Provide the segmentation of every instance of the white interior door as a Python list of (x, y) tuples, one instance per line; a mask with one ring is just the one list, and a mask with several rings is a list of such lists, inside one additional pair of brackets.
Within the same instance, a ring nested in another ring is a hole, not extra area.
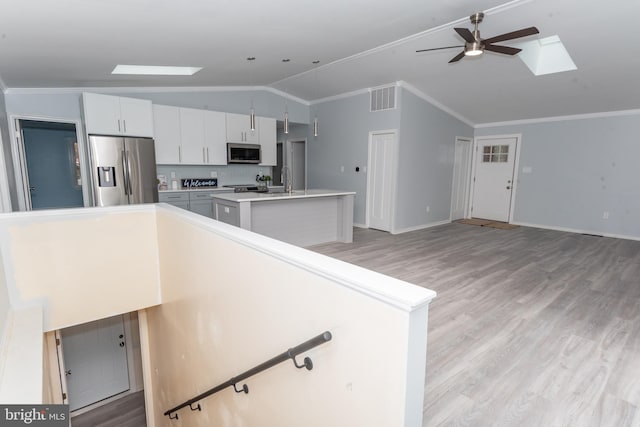
[(451, 220), (455, 220), (465, 218), (467, 203), (469, 195), (470, 180), (472, 156), (472, 143), (471, 139), (465, 138), (456, 138), (455, 144), (454, 165), (452, 192)]
[(64, 362), (70, 409), (73, 411), (128, 390), (129, 386), (129, 380), (126, 348), (125, 344), (123, 315), (110, 318), (68, 328), (62, 330)]
[(391, 231), (392, 225), (392, 209), (395, 171), (394, 171), (396, 147), (396, 137), (395, 133), (386, 133), (382, 134), (372, 134), (369, 148), (367, 201), (368, 227), (384, 231)]
[(507, 137), (505, 138), (481, 139), (477, 140), (477, 148), (475, 170), (475, 177), (472, 210), (472, 217), (507, 222), (509, 218), (512, 194), (513, 190), (514, 171), (517, 143), (517, 137)]

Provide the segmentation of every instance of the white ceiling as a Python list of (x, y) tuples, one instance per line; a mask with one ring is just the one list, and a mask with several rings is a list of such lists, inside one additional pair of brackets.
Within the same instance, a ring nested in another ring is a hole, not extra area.
[[(255, 0), (0, 0), (0, 76), (6, 88), (169, 86), (269, 86), (310, 101), (402, 80), (473, 124), (640, 108), (639, 0), (611, 0), (605, 4), (591, 0), (465, 0), (432, 1), (418, 0), (328, 0), (316, 1), (272, 0), (267, 2)], [(483, 38), (535, 25), (543, 37), (558, 35), (579, 69), (574, 71), (535, 77), (519, 58), (489, 53), (453, 64), (446, 63), (458, 53), (457, 49), (416, 54), (417, 49), (462, 44), (452, 28), (458, 26), (471, 27), (467, 16), (478, 10), (488, 13), (480, 27)], [(109, 74), (116, 64), (204, 66), (203, 70), (193, 77), (117, 76)], [(257, 58), (252, 64), (245, 59), (251, 55)], [(317, 67), (311, 63), (316, 58), (321, 61)]]

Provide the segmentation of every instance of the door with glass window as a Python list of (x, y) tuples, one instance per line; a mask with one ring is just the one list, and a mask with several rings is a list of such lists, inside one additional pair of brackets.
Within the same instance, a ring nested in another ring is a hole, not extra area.
[(509, 222), (511, 202), (513, 190), (515, 158), (517, 145), (517, 137), (506, 137), (504, 138), (478, 139), (477, 146), (472, 211), (472, 217), (476, 218), (506, 222)]

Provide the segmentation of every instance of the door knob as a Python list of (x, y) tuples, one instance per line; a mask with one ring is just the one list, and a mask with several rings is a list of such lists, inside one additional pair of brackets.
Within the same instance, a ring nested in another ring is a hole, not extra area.
[(65, 373), (66, 377), (67, 376), (71, 375), (71, 370), (66, 370)]
[(507, 186), (506, 189), (508, 189), (508, 190), (512, 188), (509, 186)]
[(125, 336), (122, 334), (120, 334), (119, 337), (121, 339)]
[(120, 342), (119, 345), (120, 347), (124, 347), (125, 345), (125, 343), (124, 342)]

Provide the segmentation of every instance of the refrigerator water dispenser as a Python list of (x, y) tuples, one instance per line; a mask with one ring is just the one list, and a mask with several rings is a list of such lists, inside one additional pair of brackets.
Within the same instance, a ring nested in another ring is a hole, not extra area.
[(115, 176), (115, 167), (104, 167), (100, 166), (96, 169), (98, 170), (98, 181), (99, 187), (116, 187)]

